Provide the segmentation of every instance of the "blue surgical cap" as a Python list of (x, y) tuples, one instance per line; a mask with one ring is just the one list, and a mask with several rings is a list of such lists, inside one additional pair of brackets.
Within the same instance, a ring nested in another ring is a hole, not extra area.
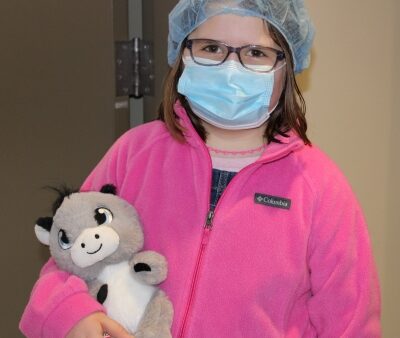
[(314, 29), (309, 16), (302, 0), (180, 0), (169, 15), (168, 58), (168, 63), (172, 66), (175, 62), (178, 56), (183, 40), (193, 31), (210, 17), (222, 14), (234, 14), (242, 16), (254, 16), (264, 19), (276, 28), (281, 33), (288, 43), (294, 59), (294, 70), (297, 74), (308, 67), (310, 62), (310, 50), (314, 34)]

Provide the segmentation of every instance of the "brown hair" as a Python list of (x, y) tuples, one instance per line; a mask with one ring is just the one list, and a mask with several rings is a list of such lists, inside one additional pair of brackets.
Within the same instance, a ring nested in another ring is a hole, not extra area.
[[(296, 82), (294, 71), (294, 67), (293, 58), (289, 47), (285, 39), (276, 28), (267, 23), (272, 38), (283, 50), (285, 54), (286, 66), (286, 75), (284, 88), (276, 108), (273, 113), (269, 117), (264, 135), (268, 143), (273, 142), (281, 143), (276, 138), (277, 134), (286, 137), (289, 130), (294, 130), (300, 137), (304, 143), (310, 145), (311, 143), (306, 134), (307, 124), (305, 117), (306, 107), (304, 99)], [(173, 137), (182, 142), (184, 141), (183, 133), (184, 129), (179, 123), (173, 108), (176, 101), (179, 100), (184, 108), (185, 108), (192, 123), (199, 136), (205, 141), (207, 135), (204, 127), (202, 126), (200, 118), (193, 113), (185, 97), (177, 92), (177, 84), (183, 70), (182, 56), (184, 48), (181, 48), (180, 52), (174, 65), (170, 69), (166, 77), (164, 84), (164, 95), (158, 111), (158, 118), (166, 123), (166, 125)]]

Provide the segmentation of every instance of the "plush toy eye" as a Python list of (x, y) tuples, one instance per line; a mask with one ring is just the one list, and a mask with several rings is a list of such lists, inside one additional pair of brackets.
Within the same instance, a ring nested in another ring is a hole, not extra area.
[(94, 217), (98, 224), (98, 225), (107, 224), (111, 223), (113, 219), (113, 215), (111, 211), (106, 208), (102, 208), (97, 208), (95, 211), (95, 215)]
[(58, 233), (58, 241), (60, 246), (63, 250), (67, 250), (67, 249), (71, 248), (72, 244), (70, 242), (64, 230), (62, 228)]

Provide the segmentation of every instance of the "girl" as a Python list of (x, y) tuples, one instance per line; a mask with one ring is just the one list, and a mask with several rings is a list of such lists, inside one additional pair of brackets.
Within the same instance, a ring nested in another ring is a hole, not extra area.
[[(162, 286), (173, 302), (175, 312), (172, 332), (174, 337), (380, 337), (380, 304), (379, 287), (366, 226), (359, 206), (345, 179), (333, 163), (317, 147), (312, 146), (306, 134), (305, 106), (294, 75), (308, 67), (313, 28), (301, 0), (181, 0), (170, 14), (169, 48), (168, 57), (171, 68), (165, 86), (165, 92), (158, 120), (130, 130), (117, 141), (83, 184), (82, 190), (98, 190), (105, 183), (115, 183), (120, 195), (136, 207), (144, 222), (146, 246), (165, 255), (169, 262), (169, 277)], [(129, 335), (104, 314), (101, 306), (88, 295), (86, 286), (82, 281), (57, 269), (50, 260), (43, 269), (21, 321), (21, 329), (28, 337), (100, 337), (104, 331), (117, 338)]]

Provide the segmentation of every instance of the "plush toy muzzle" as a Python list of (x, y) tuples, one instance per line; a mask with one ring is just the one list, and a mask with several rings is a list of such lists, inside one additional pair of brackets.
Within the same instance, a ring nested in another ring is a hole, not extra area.
[(71, 259), (78, 267), (84, 268), (94, 264), (104, 259), (115, 252), (118, 248), (119, 244), (119, 236), (110, 226), (98, 226), (100, 227), (86, 229), (78, 236), (71, 248)]

